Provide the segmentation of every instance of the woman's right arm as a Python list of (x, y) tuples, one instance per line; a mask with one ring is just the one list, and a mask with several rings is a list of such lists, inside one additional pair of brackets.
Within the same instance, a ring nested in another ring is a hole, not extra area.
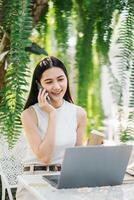
[(51, 111), (48, 115), (49, 116), (48, 121), (48, 125), (46, 133), (43, 139), (41, 139), (38, 127), (37, 125), (38, 123), (35, 111), (34, 112), (33, 108), (29, 107), (29, 108), (23, 111), (21, 117), (22, 124), (28, 141), (32, 150), (38, 159), (45, 164), (49, 164), (51, 160), (54, 149), (55, 143), (55, 137), (56, 117), (55, 110)]

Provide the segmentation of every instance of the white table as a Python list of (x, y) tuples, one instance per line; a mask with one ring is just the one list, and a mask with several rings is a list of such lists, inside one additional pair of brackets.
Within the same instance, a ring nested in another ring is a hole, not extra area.
[(125, 184), (117, 186), (110, 186), (91, 188), (69, 189), (61, 189), (59, 190), (53, 187), (43, 180), (41, 175), (21, 175), (23, 176), (19, 176), (18, 179), (19, 183), (23, 184), (25, 188), (27, 188), (32, 194), (36, 196), (38, 200), (134, 200), (134, 183), (129, 184)]

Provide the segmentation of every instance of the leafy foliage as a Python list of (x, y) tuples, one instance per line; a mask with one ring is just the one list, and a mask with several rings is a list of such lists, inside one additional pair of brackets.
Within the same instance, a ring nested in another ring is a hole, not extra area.
[(24, 98), (23, 98), (25, 91), (26, 93), (25, 85), (27, 85), (26, 77), (28, 76), (29, 70), (26, 65), (28, 62), (28, 55), (25, 50), (26, 46), (30, 44), (28, 38), (31, 32), (32, 24), (31, 14), (31, 10), (30, 8), (31, 4), (29, 0), (23, 1), (11, 0), (13, 1), (9, 1), (8, 6), (6, 13), (8, 10), (8, 17), (10, 14), (10, 18), (6, 18), (4, 22), (6, 30), (10, 30), (10, 55), (9, 59), (10, 63), (7, 69), (5, 79), (5, 86), (1, 92), (3, 98), (0, 107), (0, 127), (8, 142), (10, 148), (11, 147), (12, 147), (17, 140), (19, 135), (20, 135), (21, 126), (20, 119), (20, 114), (22, 111), (24, 103)]
[[(110, 82), (110, 87), (112, 92), (115, 105), (117, 105), (118, 111), (119, 131), (118, 129), (120, 136), (120, 140), (124, 142), (125, 141), (134, 139), (133, 133), (134, 129), (134, 116), (133, 112), (134, 102), (134, 96), (133, 78), (134, 74), (133, 70), (133, 66), (134, 40), (134, 31), (133, 33), (134, 27), (134, 3), (131, 1), (125, 1), (122, 5), (120, 1), (120, 4), (121, 10), (119, 10), (119, 14), (120, 22), (118, 37), (117, 44), (119, 49), (118, 54), (116, 57), (118, 60), (116, 68), (117, 68), (117, 72), (116, 77), (110, 68), (109, 69), (111, 81)], [(128, 117), (127, 127), (124, 127), (122, 123), (122, 117), (125, 117), (125, 121), (127, 117), (128, 116), (123, 116), (122, 113), (126, 113), (126, 111), (129, 112)], [(126, 96), (129, 97), (129, 105), (128, 105), (126, 100)]]
[[(82, 105), (87, 110), (88, 114), (88, 130), (101, 127), (102, 125), (103, 115), (102, 104), (101, 106), (100, 84), (101, 62), (97, 62), (94, 58), (94, 54), (100, 58), (100, 51), (101, 53), (101, 57), (104, 53), (103, 49), (105, 49), (105, 55), (107, 55), (108, 51), (109, 40), (106, 41), (105, 36), (107, 31), (111, 36), (111, 32), (108, 29), (112, 18), (111, 14), (108, 9), (107, 13), (109, 14), (108, 18), (105, 18), (105, 24), (104, 19), (105, 15), (103, 12), (104, 9), (107, 9), (108, 4), (103, 1), (88, 1), (84, 0), (82, 1), (76, 0), (77, 4), (76, 9), (79, 14), (79, 18), (77, 20), (77, 24), (78, 34), (76, 50), (76, 65), (78, 69), (78, 104)], [(97, 35), (97, 40), (96, 38)], [(95, 40), (95, 45), (94, 43)], [(94, 50), (95, 47), (95, 52)]]
[[(111, 77), (110, 87), (113, 92), (114, 102), (119, 106), (124, 104), (126, 85), (126, 81), (130, 72), (130, 96), (129, 107), (134, 108), (134, 85), (133, 81), (134, 71), (133, 49), (134, 39), (134, 6), (133, 0), (124, 1), (126, 0), (78, 0), (70, 1), (51, 0), (48, 4), (52, 2), (54, 6), (52, 10), (54, 20), (53, 24), (48, 24), (47, 17), (50, 8), (46, 7), (36, 28), (39, 34), (38, 37), (38, 44), (45, 48), (46, 43), (53, 44), (47, 40), (55, 39), (57, 43), (56, 50), (57, 55), (63, 58), (63, 57), (67, 56), (69, 32), (70, 28), (70, 22), (72, 18), (75, 20), (77, 39), (75, 61), (76, 61), (75, 65), (77, 69), (78, 73), (77, 97), (78, 103), (86, 109), (88, 113), (89, 125), (88, 129), (97, 128), (102, 125), (103, 113), (101, 102), (100, 88), (101, 68), (102, 65), (109, 63), (108, 53), (111, 42), (113, 31), (111, 24), (115, 10), (118, 10), (118, 16), (123, 15), (120, 31), (118, 43), (120, 44), (120, 51), (118, 67), (118, 77), (115, 77), (110, 67), (109, 70)], [(26, 65), (28, 62), (28, 54), (25, 50), (29, 48), (33, 48), (33, 51), (37, 50), (38, 45), (35, 46), (30, 44), (28, 39), (32, 29), (31, 8), (31, 4), (29, 0), (22, 1), (12, 0), (0, 0), (0, 26), (2, 25), (4, 31), (9, 34), (10, 42), (10, 48), (9, 65), (6, 72), (5, 82), (5, 86), (1, 92), (2, 100), (0, 107), (0, 127), (8, 141), (10, 148), (18, 138), (21, 126), (19, 117), (24, 105), (24, 99), (22, 98), (26, 92), (25, 87), (28, 84), (26, 80), (29, 73), (29, 69)], [(132, 139), (133, 130), (132, 125), (134, 122), (134, 115), (132, 110), (129, 114), (128, 125), (127, 129), (122, 132), (121, 137), (123, 141), (131, 137)], [(52, 39), (48, 26), (53, 26), (53, 33)], [(43, 49), (39, 48), (39, 51), (43, 52)]]
[(58, 48), (60, 51), (61, 52), (66, 53), (67, 48), (68, 46), (67, 41), (68, 43), (69, 23), (69, 18), (71, 15), (72, 4), (72, 0), (66, 0), (62, 1), (58, 0), (53, 0), (55, 12), (56, 27), (55, 29), (56, 37), (58, 44)]
[[(131, 52), (133, 52), (132, 55), (132, 62), (131, 71), (130, 80), (130, 84), (129, 93), (130, 91), (129, 104), (130, 110), (128, 118), (128, 125), (126, 131), (127, 136), (128, 136), (126, 141), (129, 140), (134, 140), (134, 50)], [(122, 134), (121, 137), (125, 135), (123, 134)], [(133, 19), (134, 21), (134, 18)]]

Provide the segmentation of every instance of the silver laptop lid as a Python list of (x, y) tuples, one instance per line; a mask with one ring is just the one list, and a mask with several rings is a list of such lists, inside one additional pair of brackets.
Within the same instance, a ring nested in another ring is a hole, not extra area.
[(104, 146), (100, 145), (102, 146), (79, 147), (75, 147), (66, 149), (66, 150), (62, 167), (58, 188), (65, 188), (86, 187), (93, 187), (100, 186), (113, 185), (117, 185), (122, 183), (123, 179), (129, 159), (132, 148), (132, 145), (128, 145), (108, 146)]

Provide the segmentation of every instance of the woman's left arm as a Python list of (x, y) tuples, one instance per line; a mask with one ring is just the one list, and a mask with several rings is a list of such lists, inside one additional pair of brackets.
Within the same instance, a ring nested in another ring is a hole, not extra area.
[(77, 111), (77, 137), (76, 144), (74, 145), (78, 146), (82, 145), (83, 136), (85, 132), (86, 128), (87, 114), (86, 112), (82, 107), (78, 106)]

